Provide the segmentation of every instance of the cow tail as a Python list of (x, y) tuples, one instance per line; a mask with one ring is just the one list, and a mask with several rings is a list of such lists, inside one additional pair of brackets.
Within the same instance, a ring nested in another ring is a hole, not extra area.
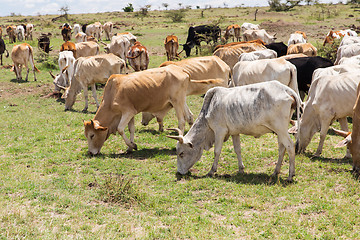
[(205, 117), (207, 113), (208, 109), (209, 111), (209, 106), (214, 96), (214, 94), (215, 94), (218, 87), (214, 87), (207, 91), (204, 98), (203, 105), (200, 112), (199, 116), (200, 118), (200, 115), (204, 115), (202, 116)]
[(29, 45), (29, 50), (30, 54), (29, 58), (30, 62), (35, 70), (38, 72), (40, 72), (40, 71), (35, 65), (34, 59), (33, 56), (33, 51), (31, 47)]
[(5, 49), (5, 50), (7, 54), (6, 53), (6, 58), (10, 57), (9, 56), (9, 53), (7, 49)]

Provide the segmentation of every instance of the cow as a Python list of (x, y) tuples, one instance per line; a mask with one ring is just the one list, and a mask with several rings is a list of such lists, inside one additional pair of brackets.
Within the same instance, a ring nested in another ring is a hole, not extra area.
[(307, 37), (305, 32), (301, 31), (296, 31), (293, 33), (297, 34), (301, 34), (306, 41), (307, 39)]
[(348, 36), (357, 36), (357, 34), (356, 32), (349, 29), (346, 30), (334, 31), (333, 30), (329, 31), (329, 32), (326, 36), (324, 40), (323, 45), (324, 47), (327, 44), (332, 44), (334, 41), (334, 39), (339, 39), (347, 35)]
[(123, 32), (121, 33), (116, 33), (115, 36), (120, 36), (125, 38), (129, 40), (132, 45), (137, 41), (136, 35), (135, 37), (132, 33), (128, 32)]
[(256, 24), (244, 22), (241, 26), (241, 32), (243, 33), (247, 30), (260, 30), (260, 28), (259, 24)]
[(240, 32), (240, 26), (236, 24), (234, 24), (229, 26), (228, 26), (225, 31), (224, 37), (227, 42), (229, 38), (230, 38), (231, 36), (234, 43), (236, 37), (236, 41), (238, 41), (242, 40), (241, 39)]
[(137, 41), (129, 50), (127, 54), (127, 58), (130, 66), (136, 71), (140, 71), (145, 70), (148, 68), (149, 62), (149, 54), (146, 48), (141, 43)]
[(266, 49), (265, 45), (254, 43), (244, 43), (242, 44), (238, 44), (228, 47), (223, 47), (216, 50), (216, 51), (212, 54), (221, 58), (224, 62), (228, 64), (231, 70), (232, 70), (234, 66), (238, 61), (240, 55), (245, 52), (251, 52), (253, 51)]
[(177, 36), (173, 35), (168, 35), (165, 40), (164, 43), (166, 53), (167, 57), (167, 61), (172, 61), (175, 59), (180, 59), (180, 58), (177, 52), (179, 47), (179, 44)]
[(2, 38), (2, 29), (0, 25), (0, 38)]
[(183, 49), (186, 53), (186, 57), (189, 57), (191, 53), (191, 49), (195, 46), (196, 46), (196, 54), (198, 54), (198, 48), (200, 48), (202, 40), (203, 41), (205, 41), (208, 45), (212, 40), (215, 44), (220, 37), (221, 33), (219, 26), (209, 25), (200, 25), (195, 27), (191, 26), (190, 26), (188, 30), (188, 36), (185, 44), (183, 44)]
[(8, 37), (9, 35), (9, 43), (12, 44), (10, 43), (15, 43), (16, 41), (16, 26), (8, 26), (7, 28), (6, 26), (6, 30)]
[(73, 55), (76, 59), (77, 57), (76, 51), (76, 47), (75, 43), (67, 41), (61, 45), (60, 52), (65, 51), (72, 51), (73, 53)]
[(107, 53), (112, 53), (118, 56), (124, 60), (126, 61), (126, 57), (127, 53), (132, 45), (136, 42), (136, 38), (133, 34), (129, 33), (124, 33), (122, 34), (116, 34), (118, 35), (112, 37), (110, 44), (106, 44), (102, 42), (105, 46), (104, 48)]
[(96, 55), (100, 53), (100, 49), (99, 45), (95, 42), (91, 41), (87, 42), (83, 42), (77, 43), (75, 44), (76, 54), (75, 58), (92, 56)]
[(339, 47), (346, 45), (350, 45), (356, 43), (360, 43), (360, 37), (356, 36), (351, 36), (345, 35), (347, 36), (344, 36), (339, 45)]
[(18, 25), (16, 28), (16, 34), (18, 41), (23, 41), (25, 37), (25, 30), (23, 25)]
[(1, 37), (0, 39), (0, 55), (1, 65), (3, 65), (3, 55), (5, 52), (5, 50), (7, 54), (6, 55), (7, 58), (9, 55), (9, 53), (7, 49), (6, 50), (6, 46), (4, 41)]
[(25, 80), (26, 81), (28, 80), (28, 76), (29, 72), (28, 63), (29, 61), (32, 68), (34, 76), (34, 81), (36, 81), (36, 78), (35, 71), (39, 72), (34, 63), (33, 54), (33, 50), (31, 46), (27, 43), (23, 43), (18, 45), (14, 45), (11, 54), (12, 61), (14, 62), (14, 71), (16, 75), (17, 80), (20, 81), (22, 80), (21, 71), (22, 65), (24, 65), (27, 70), (27, 74)]
[(26, 31), (25, 40), (33, 40), (33, 32), (34, 28), (33, 24), (29, 24), (31, 23), (27, 24), (26, 25)]
[(99, 103), (97, 99), (96, 92), (96, 88), (95, 83), (105, 83), (112, 74), (118, 74), (122, 72), (125, 66), (125, 62), (121, 59), (113, 54), (104, 54), (100, 55), (86, 57), (80, 57), (75, 61), (74, 66), (74, 73), (71, 79), (70, 86), (67, 88), (65, 88), (65, 92), (63, 96), (65, 99), (65, 110), (70, 110), (74, 104), (77, 96), (82, 90), (84, 91), (85, 105), (83, 112), (86, 112), (88, 108), (88, 87), (91, 86), (93, 97), (95, 100), (98, 109), (99, 107)]
[(287, 45), (286, 45), (282, 42), (275, 42), (273, 43), (267, 44), (264, 46), (268, 49), (270, 49), (276, 51), (278, 57), (279, 57), (283, 56), (287, 54), (287, 49), (288, 49)]
[(301, 99), (304, 100), (305, 96), (305, 93), (308, 93), (310, 84), (312, 83), (312, 76), (314, 71), (318, 68), (324, 68), (328, 67), (333, 66), (333, 63), (329, 60), (325, 58), (319, 57), (321, 56), (318, 56), (314, 57), (303, 57), (288, 59), (286, 60), (288, 61), (295, 65), (297, 69), (297, 75), (298, 87), (300, 94)]
[(281, 58), (286, 60), (296, 58), (308, 57), (308, 56), (302, 53), (297, 53), (299, 54), (295, 54), (285, 55), (278, 58)]
[[(104, 143), (110, 135), (119, 132), (128, 147), (127, 151), (130, 152), (138, 148), (134, 142), (134, 134), (135, 130), (134, 121), (134, 117), (137, 113), (144, 112), (148, 112), (153, 113), (157, 116), (162, 115), (167, 112), (169, 108), (174, 107), (178, 121), (178, 127), (183, 131), (185, 127), (184, 106), (186, 103), (186, 88), (190, 81), (189, 76), (181, 67), (172, 64), (166, 67), (149, 69), (144, 71), (132, 73), (127, 75), (112, 75), (109, 79), (105, 87), (102, 102), (93, 120), (84, 122), (85, 130), (85, 136), (87, 139), (89, 153), (95, 155), (99, 153)], [(130, 139), (127, 138), (124, 132), (126, 125), (130, 132)]]
[(214, 52), (220, 48), (233, 46), (235, 45), (249, 43), (254, 43), (262, 45), (266, 46), (264, 45), (266, 45), (262, 40), (258, 39), (250, 41), (248, 41), (235, 42), (229, 43), (222, 45), (218, 45), (214, 48), (213, 52)]
[(50, 40), (49, 36), (53, 35), (50, 33), (47, 34), (41, 34), (38, 38), (38, 48), (47, 53), (49, 53), (51, 49), (50, 46)]
[(78, 33), (82, 32), (81, 29), (80, 25), (78, 24), (74, 24), (73, 30), (74, 32), (75, 37)]
[(306, 43), (307, 42), (303, 35), (299, 33), (293, 33), (292, 35), (291, 33), (288, 41), (288, 46), (290, 46), (292, 44), (302, 43)]
[[(345, 72), (335, 75), (322, 75), (315, 79), (312, 84), (309, 91), (309, 97), (305, 104), (304, 111), (299, 124), (300, 131), (297, 137), (296, 150), (299, 154), (305, 151), (313, 136), (316, 132), (320, 131), (320, 141), (315, 156), (320, 156), (321, 154), (325, 138), (328, 130), (333, 121), (338, 120), (343, 131), (348, 131), (347, 121), (346, 116), (352, 116), (353, 107), (357, 98), (356, 91), (357, 87), (360, 81), (360, 71)], [(350, 153), (348, 150), (345, 157), (350, 157)], [(335, 99), (334, 96), (338, 96)]]
[(65, 41), (66, 42), (71, 40), (71, 32), (72, 28), (67, 24), (68, 25), (63, 25), (61, 32), (62, 38), (63, 36), (63, 41)]
[(73, 77), (75, 59), (72, 51), (63, 51), (59, 53), (58, 65), (59, 65), (60, 72), (61, 73), (56, 76), (52, 75), (51, 71), (50, 73), (51, 75), (54, 79), (53, 84), (54, 82), (55, 87), (54, 91), (58, 92), (62, 89), (70, 86), (72, 75)]
[(350, 57), (360, 55), (360, 43), (355, 43), (348, 45), (344, 45), (338, 48), (337, 53), (336, 59), (334, 63), (335, 65), (339, 64), (339, 61), (344, 57)]
[(343, 65), (347, 64), (360, 65), (360, 55), (355, 55), (357, 56), (347, 57), (343, 57), (339, 60), (338, 65)]
[(253, 40), (260, 39), (267, 44), (269, 44), (275, 42), (276, 38), (276, 34), (275, 33), (272, 37), (271, 35), (267, 33), (265, 29), (260, 29), (262, 30), (247, 30), (244, 32), (243, 33), (243, 37), (244, 41), (249, 41)]
[(86, 40), (87, 35), (85, 33), (81, 32), (80, 32), (75, 35), (75, 39), (76, 43), (83, 42), (87, 41)]
[(86, 26), (86, 32), (85, 32), (88, 36), (92, 36), (98, 39), (99, 40), (101, 40), (101, 37), (103, 29), (102, 24), (99, 22), (95, 22), (94, 24), (90, 24)]
[[(164, 67), (172, 64), (181, 67), (188, 73), (191, 80), (186, 90), (186, 95), (198, 95), (205, 94), (207, 90), (213, 87), (218, 86), (228, 87), (230, 84), (229, 80), (231, 75), (229, 66), (226, 63), (216, 56), (208, 56), (204, 57), (198, 57), (187, 59), (182, 60), (178, 62), (173, 62), (169, 61), (161, 64), (160, 67)], [(143, 112), (142, 119), (141, 123), (146, 126), (152, 118), (156, 117), (150, 113)], [(188, 122), (191, 126), (193, 122), (193, 115), (189, 109), (186, 106), (185, 109)], [(157, 119), (159, 123), (159, 131), (163, 131), (162, 119)]]
[(359, 174), (360, 174), (360, 135), (359, 137), (360, 131), (360, 85), (359, 83), (357, 90), (357, 98), (355, 104), (353, 108), (352, 121), (353, 124), (352, 129), (352, 133), (345, 131), (334, 130), (335, 132), (341, 136), (345, 137), (345, 139), (337, 144), (336, 146), (338, 147), (342, 147), (347, 145), (349, 149), (352, 156), (353, 162), (353, 169), (354, 173)]
[(105, 33), (106, 39), (107, 40), (111, 40), (112, 34), (113, 36), (112, 30), (113, 32), (113, 23), (111, 22), (106, 22), (103, 27)]
[(178, 141), (176, 149), (177, 155), (177, 171), (181, 174), (186, 174), (193, 165), (200, 159), (204, 149), (209, 150), (214, 143), (214, 162), (208, 174), (210, 177), (216, 172), (223, 142), (232, 136), (235, 153), (237, 154), (239, 172), (244, 173), (244, 167), (241, 156), (240, 138), (239, 135), (242, 134), (253, 136), (257, 138), (267, 133), (274, 133), (278, 135), (279, 157), (273, 176), (277, 176), (280, 172), (285, 150), (289, 153), (289, 174), (287, 181), (292, 181), (295, 174), (295, 153), (294, 145), (287, 131), (288, 125), (295, 108), (299, 111), (301, 100), (293, 90), (277, 81), (266, 82), (231, 88), (216, 87), (211, 89), (206, 93), (200, 113), (194, 124), (185, 136), (182, 135), (182, 131), (179, 130), (179, 136), (167, 136)]
[(287, 55), (294, 54), (302, 53), (310, 57), (316, 56), (317, 54), (317, 48), (315, 47), (310, 43), (295, 43), (297, 44), (292, 44), (288, 46)]
[(240, 61), (234, 66), (233, 71), (233, 79), (235, 86), (241, 86), (256, 83), (269, 81), (276, 80), (294, 90), (298, 95), (299, 93), (297, 82), (297, 71), (295, 66), (289, 62), (283, 59), (278, 58), (274, 59), (264, 59), (252, 61)]
[(265, 49), (263, 50), (259, 50), (251, 52), (246, 53), (242, 53), (239, 58), (239, 61), (252, 61), (262, 59), (270, 59), (277, 58), (277, 52), (273, 50), (269, 49)]

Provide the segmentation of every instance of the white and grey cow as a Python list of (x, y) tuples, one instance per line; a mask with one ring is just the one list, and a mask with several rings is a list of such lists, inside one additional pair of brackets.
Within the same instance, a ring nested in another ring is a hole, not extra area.
[(216, 87), (211, 89), (206, 93), (201, 111), (197, 119), (194, 124), (184, 137), (179, 129), (179, 136), (167, 136), (169, 137), (178, 140), (177, 148), (177, 166), (179, 174), (186, 174), (189, 170), (201, 157), (204, 149), (209, 150), (215, 143), (214, 154), (214, 162), (209, 173), (210, 176), (216, 172), (219, 158), (223, 142), (231, 136), (233, 141), (234, 149), (237, 155), (239, 172), (243, 172), (244, 168), (241, 156), (240, 134), (250, 135), (257, 138), (267, 133), (276, 133), (278, 137), (279, 153), (278, 161), (273, 175), (277, 176), (280, 171), (284, 155), (286, 150), (289, 155), (289, 172), (288, 181), (292, 181), (295, 171), (295, 152), (294, 145), (288, 133), (288, 124), (295, 108), (299, 111), (301, 101), (297, 93), (288, 87), (276, 81), (266, 82), (231, 88)]
[(360, 43), (355, 43), (348, 45), (344, 45), (338, 48), (337, 52), (337, 56), (335, 61), (334, 63), (335, 65), (339, 64), (339, 61), (344, 57), (350, 57), (358, 55), (360, 55)]
[(70, 86), (72, 75), (73, 77), (75, 59), (72, 51), (63, 51), (59, 53), (59, 57), (58, 61), (60, 72), (58, 75), (54, 76), (51, 74), (52, 75), (54, 79), (53, 84), (54, 82), (55, 87), (54, 91), (59, 91), (64, 88)]
[(265, 49), (263, 50), (259, 50), (251, 52), (246, 52), (242, 53), (239, 57), (239, 61), (252, 61), (262, 59), (270, 59), (277, 58), (277, 52), (273, 50), (269, 49)]

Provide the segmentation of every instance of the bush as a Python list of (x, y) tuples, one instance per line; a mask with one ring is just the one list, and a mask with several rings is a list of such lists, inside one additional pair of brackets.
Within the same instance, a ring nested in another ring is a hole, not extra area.
[(130, 3), (128, 3), (128, 6), (124, 7), (123, 10), (125, 12), (133, 12), (134, 10), (134, 8), (132, 4)]
[(186, 9), (180, 9), (178, 10), (173, 10), (166, 12), (166, 16), (171, 19), (174, 23), (177, 22), (182, 22), (185, 17), (186, 13), (185, 15)]
[(321, 44), (322, 45), (318, 44), (317, 50), (318, 49), (317, 55), (326, 58), (332, 61), (333, 62), (335, 62), (337, 54), (337, 50), (339, 46), (342, 39), (334, 39), (334, 41), (332, 44), (328, 44), (324, 46), (323, 47), (321, 42)]

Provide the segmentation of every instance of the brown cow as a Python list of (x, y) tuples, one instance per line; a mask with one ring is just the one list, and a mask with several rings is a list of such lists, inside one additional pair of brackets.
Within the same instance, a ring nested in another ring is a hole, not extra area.
[(136, 71), (140, 71), (145, 70), (148, 68), (149, 60), (149, 54), (146, 48), (141, 43), (137, 41), (138, 42), (135, 42), (134, 46), (130, 47), (127, 56), (130, 66)]
[(16, 41), (16, 26), (8, 26), (6, 29), (7, 34), (9, 37), (9, 43), (15, 43)]
[(25, 66), (27, 70), (27, 74), (25, 80), (26, 82), (28, 79), (29, 70), (28, 66), (28, 62), (30, 62), (34, 75), (34, 81), (36, 81), (35, 70), (39, 72), (39, 71), (34, 64), (33, 54), (33, 50), (31, 46), (27, 43), (21, 43), (23, 44), (15, 45), (13, 48), (11, 53), (11, 57), (14, 63), (14, 70), (16, 75), (17, 81), (22, 80), (21, 71), (22, 65), (24, 65)]
[(331, 30), (326, 36), (323, 45), (324, 47), (327, 44), (332, 44), (334, 41), (334, 39), (340, 39), (342, 37), (347, 36), (345, 35), (352, 36), (357, 36), (357, 34), (356, 32), (349, 29), (345, 30), (333, 31)]
[(231, 35), (233, 42), (234, 42), (235, 37), (237, 42), (238, 41), (239, 42), (241, 38), (240, 33), (240, 26), (236, 24), (234, 24), (229, 26), (228, 26), (225, 31), (224, 37), (226, 41), (230, 38)]
[(72, 51), (75, 58), (76, 58), (76, 47), (75, 43), (67, 41), (61, 45), (60, 52), (65, 51)]
[(315, 47), (310, 43), (295, 43), (297, 44), (292, 44), (288, 46), (287, 54), (295, 54), (302, 53), (310, 57), (317, 56), (317, 51), (316, 47)]
[(64, 41), (66, 42), (71, 40), (71, 27), (68, 25), (66, 25), (62, 27), (61, 34), (62, 36)]
[(180, 59), (180, 58), (177, 52), (179, 47), (179, 45), (178, 38), (174, 35), (168, 35), (165, 40), (164, 43), (165, 48), (167, 57), (168, 62), (169, 61), (173, 61), (176, 57), (176, 59)]
[(218, 45), (214, 48), (214, 52), (218, 49), (224, 47), (228, 47), (240, 44), (249, 43), (256, 43), (261, 45), (265, 45), (263, 46), (267, 45), (260, 39), (255, 39), (257, 40), (247, 41), (235, 42), (224, 44), (226, 45)]

